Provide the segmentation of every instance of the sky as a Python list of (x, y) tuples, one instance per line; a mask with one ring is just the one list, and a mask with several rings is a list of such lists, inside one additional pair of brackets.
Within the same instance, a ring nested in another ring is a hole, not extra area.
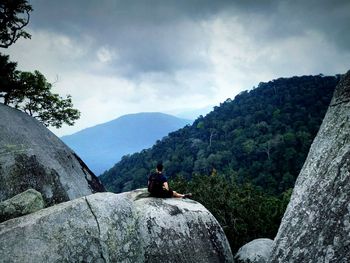
[(207, 113), (213, 107), (245, 90), (249, 90), (260, 83), (281, 77), (322, 74), (327, 75), (343, 74), (350, 69), (350, 0), (261, 0), (257, 1), (245, 0), (68, 0), (30, 0), (33, 10), (27, 31), (32, 35), (31, 39), (21, 39), (7, 49), (0, 51), (10, 55), (10, 61), (18, 61), (18, 69), (25, 71), (40, 70), (53, 85), (53, 91), (63, 96), (72, 95), (74, 107), (81, 111), (81, 117), (73, 127), (65, 125), (60, 129), (50, 129), (58, 136), (67, 135), (92, 126), (109, 121), (126, 114), (141, 112), (162, 112), (193, 119), (198, 115)]

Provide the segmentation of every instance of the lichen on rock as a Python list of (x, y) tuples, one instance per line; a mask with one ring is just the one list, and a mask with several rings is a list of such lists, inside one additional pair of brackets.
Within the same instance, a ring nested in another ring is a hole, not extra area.
[(41, 193), (33, 189), (28, 189), (28, 190), (0, 203), (0, 223), (7, 220), (17, 217), (32, 213), (44, 208), (45, 204)]
[(7, 106), (0, 103), (0, 201), (8, 199), (30, 188), (36, 189), (42, 194), (47, 206), (70, 200), (96, 192), (105, 191), (98, 178), (91, 172), (79, 157), (58, 138), (43, 125), (34, 118), (20, 111)]

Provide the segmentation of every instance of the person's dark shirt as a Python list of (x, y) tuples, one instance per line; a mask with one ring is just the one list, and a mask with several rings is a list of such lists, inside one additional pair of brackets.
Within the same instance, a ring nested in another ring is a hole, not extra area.
[(166, 176), (162, 173), (156, 173), (158, 172), (154, 173), (157, 175), (157, 179), (161, 182), (163, 183), (167, 182), (167, 180)]
[(150, 175), (148, 183), (148, 192), (149, 190), (151, 196), (163, 198), (169, 198), (173, 196), (173, 192), (171, 189), (167, 189), (164, 187), (164, 183), (165, 183), (168, 181), (166, 176), (162, 173), (155, 172)]
[(163, 189), (165, 181), (166, 182), (167, 182), (167, 178), (166, 177), (163, 173), (154, 172), (150, 174), (148, 180), (148, 191), (151, 192), (155, 192), (160, 191)]

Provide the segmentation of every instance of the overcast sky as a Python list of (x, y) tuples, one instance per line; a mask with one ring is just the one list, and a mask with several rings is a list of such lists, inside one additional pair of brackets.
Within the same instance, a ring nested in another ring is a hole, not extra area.
[(284, 1), (264, 0), (251, 1), (247, 0), (122, 0), (30, 0), (33, 10), (27, 30), (33, 35), (31, 40), (19, 40), (8, 49), (0, 51), (10, 55), (11, 61), (17, 61), (19, 69), (25, 71), (40, 70), (50, 82), (55, 82), (53, 90), (63, 96), (72, 94), (74, 106), (83, 113), (74, 127), (65, 126), (59, 130), (51, 129), (59, 136), (72, 133), (91, 126), (111, 120), (128, 113), (155, 111), (190, 117), (191, 112), (200, 112), (237, 95), (240, 91), (250, 89), (259, 83), (281, 77), (321, 74), (332, 75), (345, 72), (350, 69), (350, 1), (332, 0), (288, 0)]

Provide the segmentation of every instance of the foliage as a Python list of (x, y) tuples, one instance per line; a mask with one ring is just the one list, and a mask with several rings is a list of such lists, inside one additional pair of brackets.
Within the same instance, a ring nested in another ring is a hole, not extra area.
[(150, 149), (125, 157), (108, 171), (101, 175), (101, 180), (110, 191), (121, 192), (127, 189), (133, 189), (146, 186), (147, 174), (159, 160), (163, 161), (169, 177), (180, 175), (189, 180), (194, 174), (210, 174), (213, 169), (222, 174), (236, 174), (238, 183), (250, 182), (262, 188), (267, 193), (278, 195), (288, 189), (292, 188), (307, 155), (311, 143), (319, 128), (331, 98), (339, 77), (318, 75), (276, 79), (267, 83), (260, 83), (258, 87), (241, 93), (233, 100), (229, 99), (204, 117), (200, 116), (193, 124), (170, 134), (158, 142)]
[(232, 248), (233, 252), (237, 251), (244, 244), (254, 239), (263, 237), (274, 239), (276, 234), (282, 217), (291, 195), (291, 189), (287, 191), (278, 197), (266, 194), (260, 189), (248, 183), (241, 185), (237, 184), (235, 174), (227, 177), (214, 174), (210, 176), (205, 176), (195, 175), (190, 182), (179, 176), (169, 183), (172, 187), (180, 192), (193, 192), (193, 199), (203, 204), (215, 217), (223, 228)]
[(4, 97), (4, 104), (8, 104), (9, 99), (13, 90), (19, 88), (18, 83), (17, 81), (19, 72), (17, 70), (16, 71), (17, 63), (9, 61), (9, 56), (3, 55), (0, 52), (0, 97)]
[(8, 56), (0, 55), (0, 97), (4, 97), (4, 104), (10, 105), (23, 111), (36, 118), (47, 126), (52, 126), (59, 128), (65, 123), (72, 126), (76, 120), (80, 117), (80, 112), (77, 110), (72, 108), (73, 106), (70, 94), (65, 99), (51, 92), (52, 85), (48, 83), (46, 79), (39, 71), (29, 72), (21, 72), (16, 70), (16, 63), (10, 62)]
[[(3, 99), (4, 104), (12, 106), (21, 110), (36, 118), (47, 126), (52, 126), (59, 128), (65, 123), (72, 126), (76, 120), (80, 117), (80, 112), (72, 108), (73, 106), (70, 94), (65, 99), (51, 92), (52, 86), (39, 71), (32, 72), (21, 72), (16, 70), (17, 64), (9, 61), (9, 56), (0, 54), (0, 95)], [(22, 29), (29, 23), (30, 16), (30, 12), (33, 11), (27, 0), (4, 0), (0, 2), (0, 47), (6, 48), (17, 41), (21, 37), (30, 39), (31, 35)]]
[(29, 23), (30, 16), (30, 12), (33, 11), (31, 5), (29, 5), (27, 0), (2, 0), (0, 3), (0, 47), (5, 48), (9, 47), (9, 46), (17, 41), (21, 37), (30, 39), (31, 35), (22, 29)]

